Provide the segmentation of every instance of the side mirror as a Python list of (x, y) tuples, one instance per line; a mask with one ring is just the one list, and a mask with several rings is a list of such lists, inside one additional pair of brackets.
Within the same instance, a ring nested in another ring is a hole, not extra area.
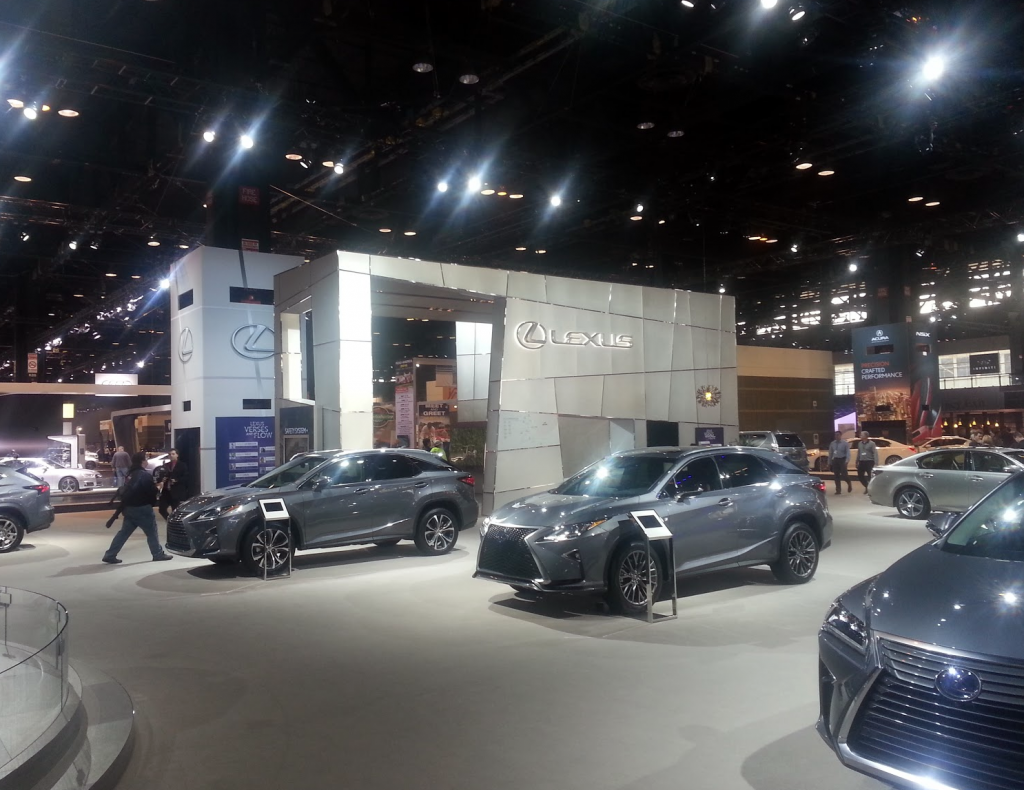
[(322, 490), (327, 487), (329, 480), (325, 477), (321, 476), (314, 479), (311, 487), (313, 491), (318, 492)]
[(925, 525), (929, 532), (937, 538), (941, 537), (948, 532), (960, 514), (954, 513), (942, 513), (933, 515), (927, 520)]

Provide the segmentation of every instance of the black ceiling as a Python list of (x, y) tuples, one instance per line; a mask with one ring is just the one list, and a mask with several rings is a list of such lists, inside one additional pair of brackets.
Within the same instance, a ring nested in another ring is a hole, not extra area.
[[(256, 166), (269, 189), (272, 250), (312, 257), (338, 248), (711, 290), (725, 286), (751, 321), (778, 309), (775, 303), (849, 279), (845, 261), (860, 260), (866, 281), (897, 265), (911, 283), (980, 258), (1020, 259), (1015, 226), (1024, 216), (1024, 58), (1021, 2), (803, 2), (804, 18), (791, 21), (793, 1), (766, 10), (758, 0), (621, 0), (41, 0), (0, 6), (0, 96), (39, 105), (36, 121), (3, 101), (0, 125), (0, 363), (142, 293), (139, 312), (108, 329), (64, 337), (47, 374), (128, 364), (111, 337), (156, 359), (165, 358), (166, 298), (152, 290), (176, 257), (205, 238), (208, 190), (234, 168)], [(937, 52), (948, 58), (946, 73), (930, 84), (921, 78), (922, 63)], [(495, 190), (524, 196), (466, 194), (465, 181), (477, 172)], [(256, 146), (240, 154), (237, 139), (251, 131)], [(344, 162), (343, 175), (321, 165), (324, 160)], [(435, 66), (428, 74), (412, 70), (420, 61)], [(218, 130), (215, 143), (202, 140), (206, 129)], [(311, 167), (284, 158), (299, 153)]]

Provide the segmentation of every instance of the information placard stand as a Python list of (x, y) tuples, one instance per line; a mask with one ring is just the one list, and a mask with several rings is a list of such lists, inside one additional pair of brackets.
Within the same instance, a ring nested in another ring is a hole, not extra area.
[(264, 581), (281, 578), (289, 578), (292, 573), (292, 556), (290, 515), (283, 499), (279, 498), (258, 500), (264, 519), (264, 525), (262, 529), (262, 536), (265, 552), (281, 550), (282, 546), (276, 543), (276, 538), (282, 527), (287, 540), (283, 546), (287, 554), (287, 571), (279, 574), (268, 575), (268, 563), (264, 560), (262, 577)]
[(665, 541), (667, 548), (667, 565), (666, 574), (671, 580), (671, 593), (672, 615), (659, 615), (658, 622), (677, 618), (677, 587), (675, 570), (676, 566), (672, 534), (664, 520), (653, 510), (629, 512), (630, 517), (640, 529), (644, 536), (647, 560), (647, 577), (646, 581), (647, 601), (647, 623), (655, 623), (652, 566), (656, 567), (651, 543), (655, 541)]

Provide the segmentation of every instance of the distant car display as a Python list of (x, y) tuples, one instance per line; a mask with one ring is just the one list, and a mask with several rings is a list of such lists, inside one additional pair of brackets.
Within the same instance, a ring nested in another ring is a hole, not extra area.
[(918, 448), (920, 452), (950, 447), (965, 447), (970, 444), (970, 440), (966, 438), (957, 436), (943, 436), (930, 439), (920, 445)]
[(0, 461), (4, 466), (28, 473), (47, 482), (52, 488), (65, 494), (72, 493), (82, 490), (88, 490), (100, 487), (102, 479), (100, 473), (87, 469), (73, 469), (43, 458), (19, 458)]
[[(908, 457), (918, 452), (917, 448), (888, 439), (879, 437), (870, 437), (876, 445), (878, 452), (879, 464), (891, 464)], [(825, 449), (815, 449), (808, 452), (811, 468), (820, 472), (829, 472), (828, 451), (826, 447)], [(855, 472), (857, 463), (857, 448), (860, 441), (859, 437), (847, 440), (850, 447), (849, 471)]]
[(797, 433), (782, 431), (740, 431), (739, 436), (739, 444), (743, 446), (764, 448), (778, 453), (789, 460), (801, 469), (805, 471), (809, 469), (809, 462), (807, 449), (803, 441)]

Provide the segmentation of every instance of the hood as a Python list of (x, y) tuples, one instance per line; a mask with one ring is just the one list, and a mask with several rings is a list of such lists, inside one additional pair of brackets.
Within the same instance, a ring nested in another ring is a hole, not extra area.
[(549, 493), (543, 493), (530, 496), (505, 505), (493, 513), (491, 517), (492, 522), (516, 526), (552, 527), (564, 524), (600, 518), (613, 512), (627, 509), (638, 501), (637, 497), (623, 499), (611, 498), (595, 498), (583, 496), (571, 496)]
[[(954, 649), (1024, 661), (1024, 583), (1024, 563), (960, 555), (944, 551), (930, 543), (904, 557), (880, 575), (874, 583), (870, 596), (869, 626), (874, 630)], [(1014, 591), (1020, 598), (1020, 603), (1010, 604), (1000, 594)]]
[(268, 497), (273, 498), (284, 495), (296, 489), (292, 485), (272, 489), (250, 488), (243, 486), (234, 486), (202, 493), (181, 504), (178, 509), (185, 515), (204, 509), (216, 504), (225, 504), (250, 501)]

